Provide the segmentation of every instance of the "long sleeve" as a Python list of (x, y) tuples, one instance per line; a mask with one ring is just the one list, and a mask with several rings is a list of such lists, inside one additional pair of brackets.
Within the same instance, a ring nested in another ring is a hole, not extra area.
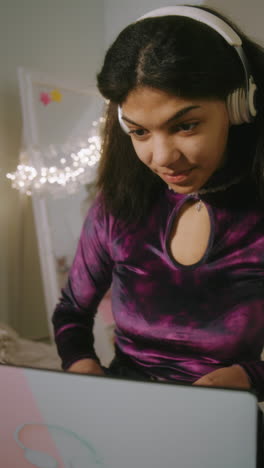
[(108, 248), (107, 235), (107, 224), (99, 197), (90, 209), (86, 219), (81, 234), (76, 253), (69, 275), (67, 286), (62, 291), (62, 296), (54, 312), (52, 320), (54, 326), (55, 340), (62, 363), (63, 370), (67, 368), (73, 363), (82, 358), (90, 358), (97, 359), (94, 348), (93, 328), (94, 318), (99, 303), (103, 296), (110, 286), (112, 278), (112, 262)]

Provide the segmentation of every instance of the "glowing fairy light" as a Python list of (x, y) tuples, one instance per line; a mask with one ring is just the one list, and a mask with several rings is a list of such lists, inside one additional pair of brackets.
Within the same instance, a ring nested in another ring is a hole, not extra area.
[[(25, 153), (21, 157), (22, 162), (18, 164), (15, 172), (6, 174), (6, 177), (10, 180), (12, 187), (29, 196), (33, 193), (38, 193), (49, 192), (54, 193), (62, 189), (72, 193), (82, 184), (90, 183), (94, 176), (94, 172), (101, 155), (101, 138), (97, 135), (93, 135), (82, 141), (77, 145), (64, 144), (59, 147), (50, 144), (47, 153), (49, 158), (54, 157), (59, 157), (59, 162), (58, 166), (54, 165), (37, 169), (35, 167), (25, 163), (26, 157)], [(106, 120), (102, 117), (97, 121), (92, 122), (92, 126), (97, 127)]]

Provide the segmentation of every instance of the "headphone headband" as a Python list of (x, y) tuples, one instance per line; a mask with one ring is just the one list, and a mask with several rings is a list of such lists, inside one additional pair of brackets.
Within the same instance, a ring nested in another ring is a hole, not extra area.
[(213, 29), (217, 32), (232, 46), (237, 47), (241, 47), (242, 43), (241, 39), (235, 31), (226, 23), (221, 19), (213, 14), (204, 10), (195, 7), (181, 6), (169, 6), (153, 10), (138, 18), (136, 22), (144, 19), (152, 17), (169, 16), (182, 16), (190, 18), (201, 22), (207, 25)]
[(244, 69), (246, 81), (246, 88), (248, 89), (249, 74), (248, 69), (248, 65), (246, 57), (242, 48), (242, 40), (238, 35), (225, 21), (220, 18), (209, 12), (195, 7), (181, 6), (169, 6), (153, 10), (138, 18), (136, 21), (137, 22), (144, 19), (153, 17), (170, 16), (179, 16), (186, 17), (190, 18), (207, 25), (212, 29), (219, 33), (226, 41), (230, 45), (234, 48), (237, 53), (242, 64)]

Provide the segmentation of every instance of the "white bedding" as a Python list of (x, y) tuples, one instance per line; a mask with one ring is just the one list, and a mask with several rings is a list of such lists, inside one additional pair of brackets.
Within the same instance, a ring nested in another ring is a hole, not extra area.
[(60, 358), (58, 357), (55, 346), (21, 338), (13, 329), (4, 324), (0, 324), (0, 363), (5, 364), (22, 365), (31, 367), (61, 370)]

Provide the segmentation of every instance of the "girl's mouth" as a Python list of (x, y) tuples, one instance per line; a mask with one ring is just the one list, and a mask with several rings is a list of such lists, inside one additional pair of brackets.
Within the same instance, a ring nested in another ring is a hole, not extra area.
[(162, 174), (162, 178), (168, 183), (176, 183), (185, 181), (189, 176), (193, 169), (194, 168), (188, 169), (190, 170), (180, 172), (174, 175), (164, 174)]

